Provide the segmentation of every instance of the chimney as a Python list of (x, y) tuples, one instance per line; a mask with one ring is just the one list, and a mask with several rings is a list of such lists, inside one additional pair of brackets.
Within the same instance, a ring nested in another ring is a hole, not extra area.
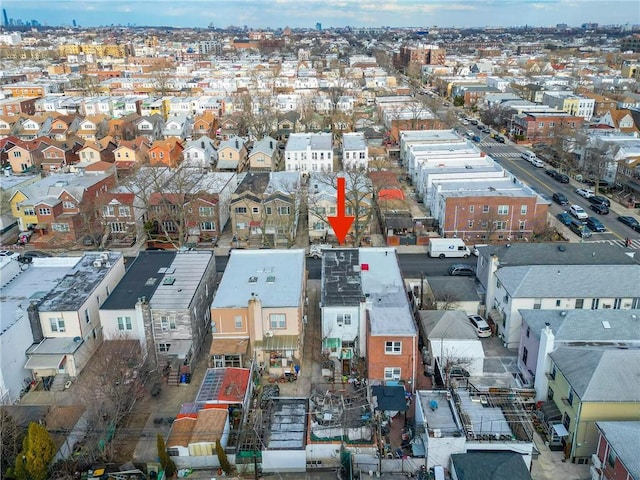
[(548, 379), (546, 375), (549, 371), (551, 360), (550, 362), (549, 354), (554, 350), (555, 336), (550, 327), (548, 322), (545, 327), (541, 332), (536, 367), (536, 372), (534, 386), (536, 393), (536, 401), (544, 401), (547, 399), (548, 385)]
[(40, 343), (44, 338), (40, 321), (38, 305), (35, 303), (31, 303), (27, 309), (27, 313), (30, 325), (32, 330), (33, 338), (34, 343)]

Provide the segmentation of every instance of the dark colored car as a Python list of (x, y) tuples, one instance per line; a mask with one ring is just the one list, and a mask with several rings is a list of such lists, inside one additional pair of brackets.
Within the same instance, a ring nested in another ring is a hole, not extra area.
[(601, 204), (610, 207), (610, 200), (607, 198), (602, 196), (596, 195), (595, 196), (589, 197), (588, 200), (590, 203), (597, 204)]
[(474, 267), (470, 265), (466, 264), (452, 264), (449, 269), (449, 276), (475, 276), (476, 272)]
[(556, 215), (556, 216), (559, 221), (566, 226), (570, 225), (572, 223), (573, 219), (570, 214), (566, 212), (563, 212)]
[(496, 142), (504, 144), (505, 142), (505, 138), (500, 136), (496, 136), (495, 139)]
[(589, 205), (590, 209), (597, 213), (602, 215), (606, 215), (609, 213), (609, 209), (606, 205), (600, 204), (593, 204)]
[(583, 238), (588, 238), (592, 236), (592, 232), (585, 224), (578, 220), (573, 220), (568, 226), (570, 230), (579, 236)]
[(592, 231), (595, 232), (606, 232), (606, 228), (602, 222), (596, 218), (594, 217), (588, 217), (585, 222), (587, 227)]
[(553, 201), (559, 204), (560, 205), (568, 205), (569, 203), (567, 197), (563, 194), (559, 192), (555, 192), (552, 197)]
[(485, 128), (484, 125), (480, 124), (478, 124), (477, 127), (478, 130), (483, 130)]
[(470, 123), (473, 125), (478, 125), (479, 121), (478, 123), (478, 120), (473, 119), (469, 121), (471, 122)]
[(554, 176), (555, 180), (561, 183), (563, 183), (568, 184), (570, 179), (569, 178), (568, 176), (564, 174), (559, 173)]
[(488, 134), (492, 132), (491, 131), (489, 127), (485, 127), (482, 129), (482, 133)]
[(481, 137), (477, 135), (474, 135), (472, 138), (473, 141), (475, 142), (479, 142), (481, 141)]
[(632, 228), (636, 229), (640, 228), (640, 224), (634, 217), (630, 216), (619, 216), (618, 215), (617, 220), (626, 225)]
[(556, 170), (552, 169), (547, 169), (546, 168), (545, 173), (553, 178), (555, 178), (555, 176), (559, 173)]
[(27, 250), (29, 251), (24, 251), (22, 254), (23, 257), (33, 258), (37, 257), (39, 258), (52, 257), (52, 255), (46, 252), (35, 250)]

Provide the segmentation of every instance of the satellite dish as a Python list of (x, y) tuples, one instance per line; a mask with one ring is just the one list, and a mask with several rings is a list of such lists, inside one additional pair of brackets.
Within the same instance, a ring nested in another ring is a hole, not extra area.
[(73, 338), (73, 341), (76, 343), (78, 343), (82, 341), (82, 338), (78, 336), (77, 336)]

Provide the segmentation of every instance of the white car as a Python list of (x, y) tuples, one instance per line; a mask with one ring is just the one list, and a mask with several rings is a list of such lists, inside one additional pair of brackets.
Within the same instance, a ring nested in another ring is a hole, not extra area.
[(587, 213), (581, 206), (577, 205), (571, 205), (569, 213), (576, 218), (580, 220), (584, 220), (588, 218), (588, 214)]
[(13, 251), (5, 250), (0, 250), (0, 258), (5, 257), (17, 259), (20, 256), (19, 253)]
[(537, 158), (535, 158), (530, 161), (530, 162), (533, 166), (539, 168), (543, 168), (544, 166), (544, 162)]
[(462, 120), (461, 123), (461, 124), (465, 126), (469, 125), (469, 121), (465, 119), (466, 120)]
[(595, 196), (595, 192), (593, 190), (581, 188), (577, 188), (575, 191), (576, 193), (585, 198), (590, 198), (594, 196)]
[(486, 338), (492, 335), (491, 329), (486, 321), (479, 315), (469, 315), (468, 317), (470, 322), (474, 328), (478, 337), (481, 338)]

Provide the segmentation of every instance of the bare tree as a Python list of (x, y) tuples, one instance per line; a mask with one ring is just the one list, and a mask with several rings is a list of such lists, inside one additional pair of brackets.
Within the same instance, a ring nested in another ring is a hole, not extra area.
[(25, 434), (25, 429), (20, 427), (6, 409), (0, 409), (0, 471), (5, 472), (9, 472), (15, 464), (15, 460), (22, 448), (22, 440)]
[(139, 396), (143, 394), (144, 385), (147, 375), (147, 370), (139, 341), (123, 335), (116, 339), (105, 341), (93, 356), (87, 372), (93, 380), (77, 384), (78, 398), (88, 409), (88, 422), (84, 448), (82, 452), (88, 462), (99, 461), (114, 461), (118, 448), (125, 440), (124, 434), (119, 433), (126, 427), (127, 417), (132, 410)]
[(162, 96), (168, 95), (172, 90), (171, 83), (175, 75), (172, 69), (172, 63), (167, 59), (154, 63), (150, 70), (150, 76), (153, 82), (153, 93)]
[(615, 149), (606, 144), (600, 143), (598, 145), (594, 145), (586, 148), (582, 166), (583, 172), (583, 176), (586, 178), (591, 179), (595, 182), (593, 188), (596, 195), (598, 194), (599, 186), (599, 180), (605, 177), (607, 173), (609, 165), (615, 156)]
[(242, 95), (243, 115), (249, 133), (258, 139), (262, 139), (266, 136), (271, 135), (276, 128), (277, 122), (277, 118), (275, 109), (271, 103), (271, 96), (264, 94), (253, 94), (246, 93)]

